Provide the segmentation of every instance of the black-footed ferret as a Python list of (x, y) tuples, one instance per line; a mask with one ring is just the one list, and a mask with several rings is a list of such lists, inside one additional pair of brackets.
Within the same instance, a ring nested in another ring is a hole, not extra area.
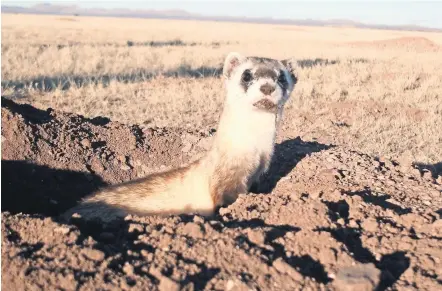
[(83, 199), (79, 204), (65, 213), (67, 218), (76, 213), (85, 219), (98, 219), (108, 222), (128, 214), (146, 215), (192, 214), (211, 215), (218, 206), (233, 203), (240, 193), (247, 193), (251, 185), (268, 169), (273, 153), (277, 126), (281, 118), (283, 108), (297, 81), (295, 74), (295, 62), (256, 57), (246, 57), (232, 51), (226, 58), (223, 69), (227, 94), (223, 110), (212, 147), (205, 157), (187, 166), (124, 183), (104, 188)]

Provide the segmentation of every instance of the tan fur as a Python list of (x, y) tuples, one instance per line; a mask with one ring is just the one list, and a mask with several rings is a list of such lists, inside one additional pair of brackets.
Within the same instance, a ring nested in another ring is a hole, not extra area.
[[(246, 193), (252, 184), (268, 169), (273, 153), (276, 130), (284, 104), (291, 92), (296, 81), (290, 77), (294, 70), (288, 71), (287, 66), (276, 60), (244, 57), (236, 53), (231, 53), (225, 60), (224, 73), (227, 83), (227, 97), (218, 127), (217, 134), (211, 149), (204, 158), (185, 167), (180, 168), (102, 189), (86, 198), (78, 205), (64, 214), (69, 218), (74, 212), (87, 219), (99, 219), (105, 222), (130, 214), (145, 215), (164, 215), (188, 213), (198, 213), (202, 215), (211, 215), (217, 207), (234, 202), (240, 193)], [(244, 70), (256, 68), (256, 81), (247, 85), (248, 91), (239, 85)], [(285, 89), (273, 80), (267, 78), (266, 72), (271, 75), (282, 71), (288, 79), (288, 85)], [(278, 89), (271, 95), (261, 96), (259, 86), (273, 86)]]

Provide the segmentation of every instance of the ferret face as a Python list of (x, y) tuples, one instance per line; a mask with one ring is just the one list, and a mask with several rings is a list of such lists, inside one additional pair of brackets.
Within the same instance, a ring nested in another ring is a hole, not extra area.
[(227, 102), (234, 105), (240, 106), (240, 104), (252, 110), (274, 113), (283, 106), (288, 99), (297, 81), (292, 63), (265, 58), (253, 57), (244, 57), (236, 53), (230, 53), (226, 59), (224, 66), (223, 73), (226, 80), (226, 85), (228, 93)]

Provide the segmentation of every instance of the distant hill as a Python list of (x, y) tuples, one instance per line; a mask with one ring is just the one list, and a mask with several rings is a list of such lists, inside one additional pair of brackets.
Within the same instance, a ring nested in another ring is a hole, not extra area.
[(187, 20), (219, 21), (226, 22), (239, 22), (269, 24), (283, 24), (305, 26), (319, 26), (350, 27), (395, 30), (442, 32), (442, 29), (431, 28), (413, 25), (398, 25), (366, 24), (359, 22), (343, 19), (325, 20), (303, 19), (285, 19), (263, 18), (238, 17), (222, 16), (206, 16), (189, 12), (182, 10), (150, 10), (136, 9), (138, 10), (124, 9), (82, 8), (75, 5), (57, 5), (46, 3), (35, 5), (31, 7), (9, 6), (1, 5), (2, 13), (44, 14), (57, 15), (97, 16), (112, 17), (145, 18), (164, 19)]

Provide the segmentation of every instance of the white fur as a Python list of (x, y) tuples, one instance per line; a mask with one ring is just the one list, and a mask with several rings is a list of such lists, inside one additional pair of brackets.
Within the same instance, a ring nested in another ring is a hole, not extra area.
[[(260, 175), (268, 169), (273, 153), (277, 127), (283, 111), (283, 107), (294, 87), (294, 83), (286, 67), (279, 61), (280, 68), (275, 68), (276, 75), (283, 70), (288, 82), (288, 88), (284, 88), (275, 80), (268, 78), (261, 78), (253, 82), (248, 88), (246, 93), (241, 84), (242, 73), (248, 68), (253, 73), (257, 67), (253, 62), (237, 53), (231, 53), (226, 59), (223, 72), (226, 79), (226, 85), (227, 95), (216, 138), (211, 150), (206, 157), (180, 174), (170, 177), (142, 180), (129, 185), (122, 185), (112, 188), (103, 190), (85, 199), (84, 202), (99, 202), (134, 213), (145, 214), (199, 213), (205, 215), (211, 214), (217, 206), (228, 198), (232, 201), (241, 193), (245, 193), (253, 182), (259, 179)], [(109, 218), (116, 213), (97, 213), (95, 208), (80, 206), (76, 209), (86, 216), (98, 216), (102, 218)], [(263, 99), (268, 99), (277, 105), (277, 114), (257, 108), (254, 104)], [(276, 88), (269, 96), (265, 96), (260, 89), (266, 83)], [(216, 198), (213, 197), (214, 189), (227, 189)], [(117, 211), (118, 216), (124, 212)], [(102, 211), (107, 211), (102, 208), (96, 208)]]

